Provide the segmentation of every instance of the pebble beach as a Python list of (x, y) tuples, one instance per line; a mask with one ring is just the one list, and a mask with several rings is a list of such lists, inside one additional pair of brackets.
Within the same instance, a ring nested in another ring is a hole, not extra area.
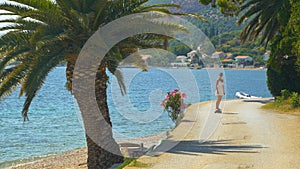
[[(47, 157), (34, 161), (26, 163), (20, 164), (14, 164), (10, 167), (7, 169), (67, 169), (65, 168), (72, 169), (86, 169), (87, 167), (86, 158), (87, 160), (87, 148), (85, 147), (86, 148), (77, 149), (69, 151), (59, 154)], [(162, 134), (158, 134), (147, 136), (141, 137), (133, 139), (119, 141), (118, 143), (120, 144), (127, 143), (139, 144), (143, 143), (143, 144), (146, 149), (157, 145), (161, 142), (160, 141), (167, 138), (167, 134), (165, 133), (160, 133)]]

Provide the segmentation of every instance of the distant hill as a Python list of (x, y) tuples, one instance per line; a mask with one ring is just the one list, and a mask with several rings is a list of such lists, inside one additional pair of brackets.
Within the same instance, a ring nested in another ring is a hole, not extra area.
[(181, 12), (192, 13), (196, 13), (206, 18), (209, 22), (207, 23), (198, 19), (194, 18), (189, 18), (188, 20), (194, 24), (202, 30), (207, 36), (212, 37), (216, 35), (221, 34), (225, 32), (229, 32), (235, 30), (241, 30), (243, 26), (239, 26), (235, 23), (237, 23), (237, 17), (226, 17), (222, 14), (220, 12), (218, 8), (213, 8), (209, 5), (205, 6), (200, 4), (197, 0), (152, 0), (148, 3), (151, 4), (159, 4), (163, 3), (176, 4), (180, 5), (182, 7), (179, 9), (172, 9), (173, 12)]

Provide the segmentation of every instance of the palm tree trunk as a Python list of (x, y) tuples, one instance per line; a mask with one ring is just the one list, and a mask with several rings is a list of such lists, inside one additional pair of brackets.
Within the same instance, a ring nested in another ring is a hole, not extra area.
[(66, 73), (66, 77), (67, 81), (65, 87), (66, 85), (67, 91), (68, 89), (71, 93), (72, 89), (72, 82), (74, 67), (75, 67), (76, 59), (71, 59), (67, 61)]
[[(85, 108), (80, 107), (84, 121), (85, 125), (87, 146), (88, 148), (88, 155), (87, 164), (89, 169), (106, 169), (110, 167), (114, 164), (123, 162), (123, 158), (120, 151), (119, 147), (113, 137), (110, 118), (108, 109), (107, 100), (107, 92), (106, 94), (107, 87), (108, 77), (106, 73), (106, 67), (105, 63), (101, 63), (96, 73), (95, 90), (96, 102), (104, 120), (96, 120), (96, 124), (94, 120), (85, 120), (88, 119), (93, 119), (96, 116), (90, 114), (86, 111), (89, 106)], [(75, 62), (73, 64), (69, 61), (67, 68), (70, 72), (67, 71), (67, 80), (72, 75), (73, 77), (73, 73)], [(90, 71), (86, 71), (84, 76), (88, 77)], [(80, 105), (87, 105), (90, 103), (77, 103)], [(82, 102), (84, 100), (76, 98), (78, 102)], [(72, 83), (71, 78), (67, 81)], [(99, 121), (101, 122), (99, 127)], [(105, 122), (107, 124), (101, 124)], [(90, 116), (95, 116), (91, 117)]]

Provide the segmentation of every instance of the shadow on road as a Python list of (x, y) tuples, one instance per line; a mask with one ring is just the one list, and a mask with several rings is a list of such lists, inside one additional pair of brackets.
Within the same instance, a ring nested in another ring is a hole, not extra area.
[(179, 122), (194, 122), (196, 121), (188, 120), (182, 120)]
[(237, 112), (223, 112), (223, 114), (234, 115), (240, 114)]
[(268, 99), (246, 99), (242, 101), (247, 102), (258, 102), (263, 104), (274, 101), (274, 99), (272, 98)]
[[(267, 148), (260, 145), (236, 145), (231, 143), (232, 140), (223, 140), (213, 141), (199, 142), (199, 140), (191, 140), (187, 141), (183, 141), (179, 142), (176, 146), (166, 152), (171, 153), (181, 154), (192, 155), (211, 154), (224, 155), (230, 153), (258, 153), (258, 149), (265, 148)], [(169, 144), (173, 144), (174, 141), (168, 140), (164, 140), (162, 144), (160, 146), (168, 145)]]

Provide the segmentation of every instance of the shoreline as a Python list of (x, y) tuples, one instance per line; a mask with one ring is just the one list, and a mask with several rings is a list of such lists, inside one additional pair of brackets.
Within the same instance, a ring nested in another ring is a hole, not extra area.
[[(4, 166), (0, 166), (0, 168), (9, 169), (37, 169), (44, 168), (42, 169), (59, 168), (87, 168), (86, 160), (87, 158), (87, 147), (82, 147), (84, 148), (79, 148), (60, 153), (47, 155), (43, 155), (38, 157), (32, 157), (28, 158), (9, 161), (6, 161), (1, 164)], [(153, 146), (157, 146), (161, 140), (167, 138), (167, 131), (162, 133), (145, 136), (129, 139), (117, 141), (118, 144), (127, 143), (139, 144), (143, 143), (143, 144), (145, 148), (149, 148)]]

